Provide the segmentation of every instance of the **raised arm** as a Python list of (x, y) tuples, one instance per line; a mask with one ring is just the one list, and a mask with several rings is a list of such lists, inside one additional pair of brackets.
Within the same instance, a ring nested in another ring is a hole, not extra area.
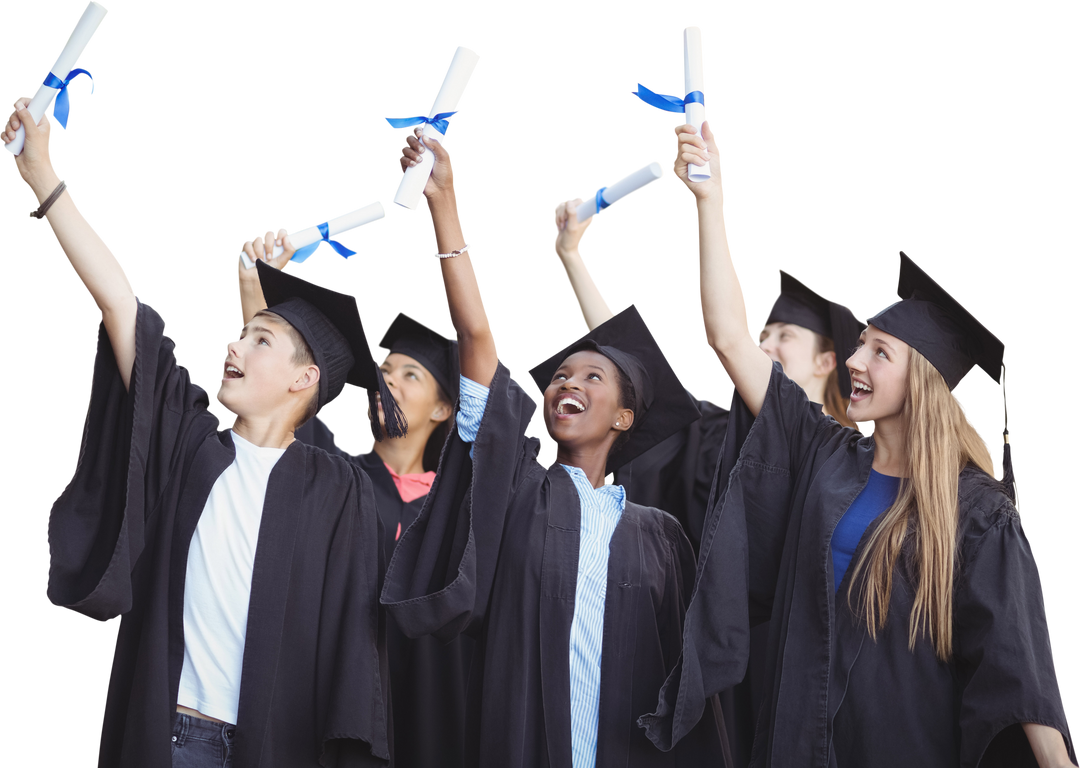
[(556, 210), (556, 224), (558, 231), (555, 247), (568, 276), (589, 330), (592, 331), (596, 327), (611, 318), (613, 314), (598, 289), (580, 255), (578, 248), (582, 235), (593, 219), (591, 217), (582, 223), (577, 220), (577, 208), (583, 201), (578, 199), (560, 204)]
[[(699, 225), (700, 285), (703, 315), (708, 342), (717, 354), (741, 397), (752, 413), (756, 416), (764, 400), (771, 374), (772, 362), (753, 340), (748, 328), (742, 291), (730, 255), (723, 212), (723, 197), (717, 148), (710, 127), (705, 123), (702, 128), (704, 141), (689, 124), (677, 127), (678, 151), (674, 172), (690, 189), (697, 201)], [(711, 165), (712, 175), (708, 180), (690, 182), (688, 178), (688, 163)]]
[[(268, 230), (265, 237), (246, 242), (242, 249), (253, 262), (262, 261), (277, 269), (283, 269), (295, 252), (286, 232), (283, 228), (276, 236)], [(258, 276), (258, 270), (246, 268), (242, 259), (238, 259), (239, 285), (243, 322), (246, 326), (258, 311), (267, 307)], [(282, 254), (277, 257), (272, 256), (274, 245), (282, 245), (284, 249)]]
[[(457, 334), (461, 373), (466, 377), (485, 386), (489, 386), (494, 376), (498, 362), (497, 352), (469, 255), (467, 251), (455, 257), (440, 259), (443, 279), (452, 321)], [(444, 147), (436, 140), (426, 137), (435, 158), (434, 168), (424, 190), (435, 229), (438, 253), (447, 254), (464, 248), (467, 244), (463, 236), (457, 211), (452, 172), (449, 156)], [(401, 161), (403, 170), (416, 162), (425, 148), (416, 136), (410, 136)]]
[[(46, 216), (63, 250), (99, 308), (125, 388), (129, 386), (132, 368), (135, 358), (135, 330), (137, 311), (137, 300), (121, 267), (107, 247), (78, 211), (69, 192), (65, 190), (48, 210)], [(15, 160), (22, 177), (32, 189), (40, 204), (50, 197), (61, 181), (51, 165), (48, 146), (50, 130), (49, 120), (45, 117), (36, 125), (26, 107), (30, 100), (24, 98), (15, 103), (16, 111), (9, 120), (3, 137), (5, 142), (13, 140), (19, 125), (25, 126), (26, 142), (23, 151)]]

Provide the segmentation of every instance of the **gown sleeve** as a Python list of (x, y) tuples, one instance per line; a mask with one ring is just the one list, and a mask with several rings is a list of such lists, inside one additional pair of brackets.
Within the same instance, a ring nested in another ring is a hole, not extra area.
[(638, 719), (650, 740), (661, 750), (668, 751), (692, 730), (704, 713), (708, 697), (743, 681), (749, 652), (750, 592), (756, 580), (775, 583), (792, 496), (793, 480), (801, 464), (842, 427), (822, 413), (775, 363), (764, 401), (756, 419), (735, 392), (705, 518), (695, 580), (683, 626), (681, 658), (661, 688), (656, 711)]
[(955, 594), (954, 617), (954, 651), (960, 690), (960, 730), (961, 766), (983, 767), (1037, 766), (1021, 724), (1026, 722), (1047, 725), (1063, 733), (1072, 761), (1076, 758), (1059, 693), (1050, 644), (1038, 571), (1018, 515), (1003, 493), (995, 501), (1002, 503), (983, 530), (968, 533), (962, 542), (961, 571)]
[(524, 436), (535, 406), (500, 363), (492, 382), (475, 442), (465, 443), (457, 429), (451, 430), (443, 450), (435, 480), (419, 515), (399, 540), (387, 571), (382, 601), (405, 634), (412, 638), (431, 633), (445, 642), (466, 630), (477, 631), (484, 618), (490, 596), (507, 512), (514, 490), (529, 471), (543, 471), (535, 461), (539, 441)]
[(173, 342), (163, 334), (164, 322), (150, 306), (139, 303), (136, 322), (136, 353), (128, 391), (124, 387), (104, 325), (100, 329), (89, 407), (75, 476), (53, 507), (49, 521), (50, 567), (48, 594), (51, 601), (102, 621), (127, 612), (132, 607), (132, 571), (144, 549), (159, 498), (184, 458), (185, 445), (192, 443), (193, 434), (203, 435), (216, 431), (217, 421), (207, 410), (207, 393), (190, 382), (187, 371), (175, 363)]

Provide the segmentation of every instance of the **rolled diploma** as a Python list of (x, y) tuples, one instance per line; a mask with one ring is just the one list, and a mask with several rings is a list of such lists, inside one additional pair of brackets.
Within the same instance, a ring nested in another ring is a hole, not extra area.
[[(382, 204), (377, 202), (363, 208), (328, 221), (329, 236), (332, 238), (339, 234), (379, 219), (383, 218), (385, 214)], [(287, 235), (296, 250), (317, 242), (321, 240), (322, 236), (317, 226)], [(255, 264), (243, 250), (240, 255), (241, 260), (247, 269), (255, 268)], [(273, 249), (272, 257), (280, 256), (284, 250), (283, 246), (275, 245)]]
[[(686, 95), (695, 91), (704, 92), (702, 49), (700, 28), (689, 27), (684, 30), (684, 64)], [(705, 120), (705, 110), (703, 104), (692, 102), (685, 105), (685, 118), (687, 123), (693, 126), (700, 136), (702, 124)], [(701, 166), (689, 164), (689, 180), (694, 181), (702, 181), (712, 177), (709, 165)]]
[[(605, 189), (603, 193), (603, 199), (610, 205), (634, 191), (659, 178), (663, 174), (660, 165), (654, 162)], [(577, 213), (578, 221), (584, 221), (597, 213), (595, 193), (577, 207)]]
[[(459, 100), (469, 80), (478, 60), (478, 55), (469, 49), (462, 47), (458, 47), (428, 118), (440, 113), (456, 111)], [(394, 203), (410, 209), (415, 209), (423, 192), (426, 182), (432, 171), (434, 160), (430, 152), (423, 152), (419, 163), (406, 169), (394, 199)], [(445, 137), (430, 124), (423, 124), (423, 136), (433, 136), (440, 141)]]
[[(107, 9), (95, 2), (90, 2), (71, 35), (61, 54), (52, 68), (51, 73), (62, 81), (75, 66), (78, 58), (81, 54), (107, 12)], [(28, 106), (35, 123), (39, 122), (59, 90), (42, 84)], [(21, 124), (14, 139), (6, 145), (7, 149), (17, 156), (22, 152), (25, 140), (25, 129)]]

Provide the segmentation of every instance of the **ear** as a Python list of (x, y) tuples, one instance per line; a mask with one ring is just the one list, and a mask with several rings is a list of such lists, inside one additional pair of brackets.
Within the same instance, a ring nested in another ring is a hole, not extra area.
[(321, 376), (319, 368), (314, 365), (310, 365), (303, 368), (298, 376), (290, 386), (289, 392), (300, 392), (314, 386), (317, 386)]
[(616, 416), (612, 428), (617, 431), (624, 432), (630, 429), (634, 421), (634, 412), (630, 409), (620, 409), (616, 412)]
[(814, 372), (816, 376), (823, 378), (827, 377), (837, 366), (836, 351), (820, 352), (815, 357), (815, 368)]
[(432, 412), (431, 417), (430, 417), (432, 421), (441, 423), (446, 421), (451, 415), (453, 410), (453, 406), (445, 401), (440, 401)]

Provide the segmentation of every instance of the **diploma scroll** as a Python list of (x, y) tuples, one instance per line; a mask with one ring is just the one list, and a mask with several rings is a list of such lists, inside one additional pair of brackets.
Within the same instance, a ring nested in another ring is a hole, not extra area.
[[(444, 81), (428, 117), (432, 118), (441, 113), (455, 112), (462, 94), (478, 61), (478, 55), (466, 48), (460, 46), (456, 51)], [(421, 159), (418, 164), (406, 169), (394, 199), (394, 203), (410, 209), (415, 209), (433, 168), (434, 160), (429, 150), (421, 154)], [(430, 123), (424, 123), (423, 136), (433, 136), (440, 141), (444, 138), (443, 134)]]
[[(325, 222), (328, 233), (325, 238), (320, 230), (320, 225), (289, 234), (289, 239), (297, 251), (316, 244), (342, 233), (384, 217), (385, 213), (381, 203), (376, 202), (353, 212)], [(241, 261), (247, 269), (255, 268), (255, 263), (242, 251), (240, 255)], [(272, 257), (280, 256), (284, 251), (282, 246), (274, 245)], [(310, 253), (306, 253), (298, 258), (294, 256), (291, 262), (302, 263)]]
[[(659, 178), (663, 174), (660, 165), (654, 162), (648, 165), (598, 193), (602, 199), (605, 207)], [(579, 221), (583, 221), (598, 213), (596, 195), (587, 200), (577, 207), (577, 217)]]
[[(62, 52), (50, 72), (53, 77), (48, 80), (64, 82), (107, 12), (106, 8), (95, 2), (90, 2), (76, 26)], [(60, 89), (42, 84), (29, 104), (28, 109), (36, 123), (40, 121)], [(25, 140), (25, 128), (20, 125), (15, 139), (5, 145), (12, 154), (18, 156), (22, 152)]]
[[(684, 30), (684, 64), (686, 93), (704, 92), (702, 49), (700, 28), (689, 27)], [(702, 124), (705, 120), (705, 108), (703, 103), (688, 101), (685, 106), (685, 118), (687, 123), (693, 126), (700, 136)], [(690, 181), (696, 182), (703, 181), (711, 177), (711, 170), (708, 164), (700, 166), (691, 163), (688, 168)]]

